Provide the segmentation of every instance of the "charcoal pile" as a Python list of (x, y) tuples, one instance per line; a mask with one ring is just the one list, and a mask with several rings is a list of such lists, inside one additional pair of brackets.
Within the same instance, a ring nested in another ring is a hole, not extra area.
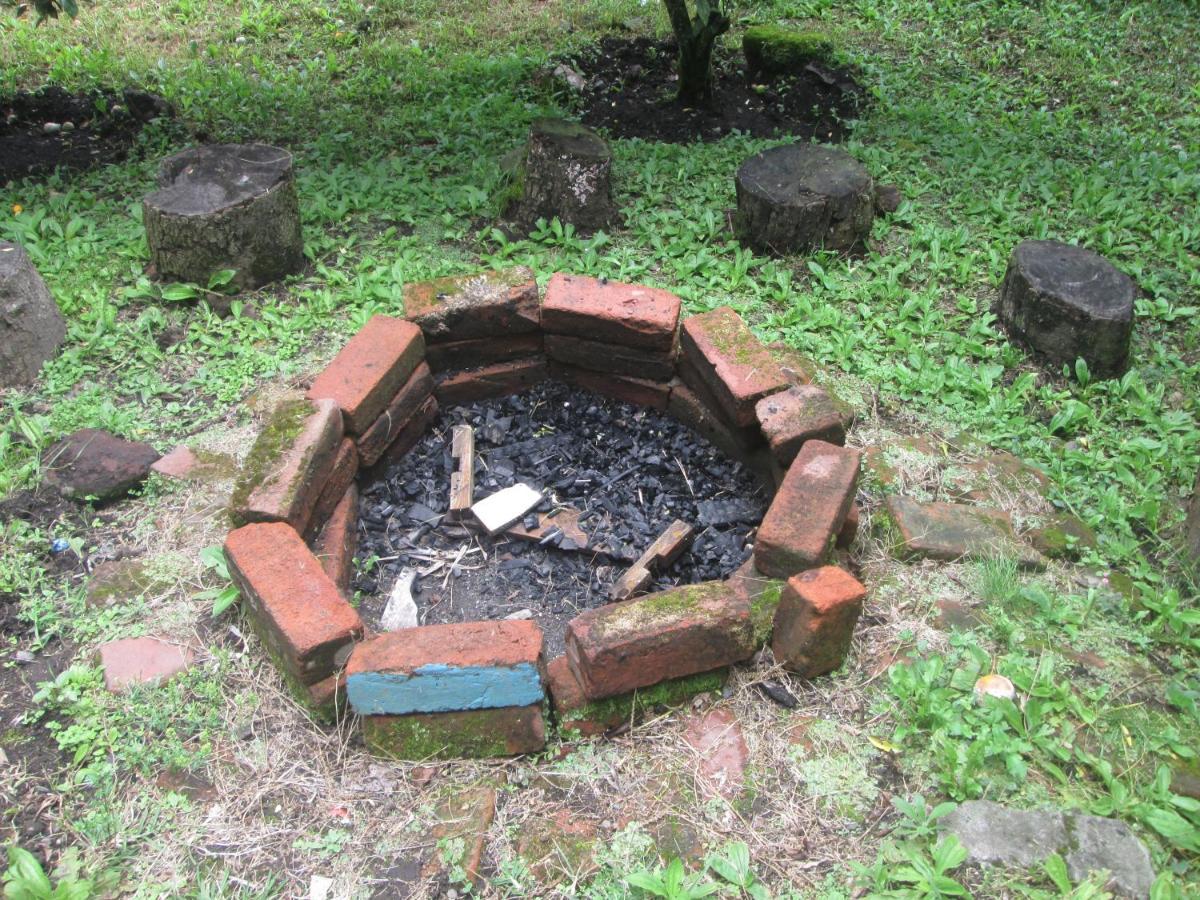
[[(444, 409), (426, 437), (382, 478), (363, 486), (356, 588), (367, 596), (360, 610), (369, 624), (378, 624), (392, 593), (411, 594), (419, 624), (507, 618), (533, 618), (546, 634), (548, 656), (561, 652), (566, 623), (582, 610), (608, 602), (615, 582), (676, 520), (690, 524), (695, 534), (688, 549), (654, 576), (649, 590), (726, 577), (750, 555), (752, 535), (767, 505), (763, 489), (740, 463), (730, 460), (703, 439), (664, 414), (601, 397), (555, 382), (546, 382), (523, 394)], [(456, 521), (451, 513), (449, 485), (458, 465), (452, 453), (451, 432), (455, 425), (471, 425), (474, 432), (474, 498), (477, 503), (502, 490), (524, 484), (542, 496), (510, 526), (489, 537), (469, 512)]]

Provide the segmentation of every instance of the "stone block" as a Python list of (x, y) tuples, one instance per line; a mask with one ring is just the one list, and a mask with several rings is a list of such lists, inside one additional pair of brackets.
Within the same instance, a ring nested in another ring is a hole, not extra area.
[(755, 542), (754, 563), (758, 571), (773, 577), (786, 578), (822, 563), (844, 523), (853, 501), (860, 464), (860, 451), (811, 439), (805, 444), (788, 470), (761, 525)]
[(1008, 514), (992, 508), (949, 503), (921, 503), (910, 498), (896, 495), (888, 498), (886, 508), (902, 539), (901, 554), (911, 558), (927, 558), (948, 561), (964, 559), (985, 559), (997, 556), (1012, 556), (1023, 569), (1042, 570), (1048, 562), (1042, 555), (1016, 538)]
[(125, 440), (102, 430), (89, 428), (76, 431), (54, 444), (43, 456), (44, 481), (69, 499), (83, 500), (93, 496), (98, 503), (118, 500), (146, 480), (159, 453), (147, 444)]
[(788, 388), (789, 381), (769, 351), (762, 345), (737, 313), (729, 307), (720, 307), (710, 312), (685, 318), (681, 329), (680, 352), (691, 368), (683, 373), (684, 380), (695, 389), (695, 384), (688, 380), (690, 372), (694, 372), (703, 385), (714, 397), (720, 413), (730, 422), (741, 427), (756, 425), (755, 405), (761, 398)]
[(538, 332), (541, 314), (537, 284), (532, 271), (524, 266), (509, 269), (436, 279), (431, 281), (404, 285), (403, 298), (406, 318), (419, 326), (430, 344), (438, 344)]
[(283, 523), (258, 523), (233, 530), (227, 537), (223, 548), (232, 574), (266, 647), (282, 670), (306, 686), (328, 678), (348, 660), (354, 641), (363, 637), (363, 622), (294, 529)]
[(496, 364), (479, 368), (443, 374), (436, 379), (435, 394), (441, 406), (450, 406), (472, 403), (479, 400), (510, 395), (526, 390), (549, 377), (549, 369), (545, 357), (531, 357)]
[(422, 408), (433, 392), (434, 382), (430, 367), (422, 361), (414, 370), (383, 410), (381, 415), (363, 429), (357, 441), (358, 452), (364, 467), (373, 466), (411, 421), (420, 414)]
[(349, 703), (359, 715), (397, 715), (524, 706), (540, 703), (543, 698), (540, 672), (543, 637), (540, 628), (533, 622), (504, 620), (432, 625), (380, 634), (356, 647), (347, 670)]
[(383, 315), (375, 315), (345, 345), (329, 365), (317, 376), (307, 394), (310, 400), (332, 399), (341, 408), (346, 434), (360, 435), (377, 420), (423, 359), (425, 346), (421, 330), (410, 322)]
[(675, 347), (666, 352), (641, 350), (614, 343), (603, 342), (565, 335), (550, 334), (545, 336), (545, 348), (547, 356), (553, 361), (577, 368), (656, 381), (669, 381), (675, 374)]
[(259, 522), (287, 522), (299, 533), (304, 534), (343, 436), (341, 412), (334, 400), (311, 401), (303, 398), (283, 400), (268, 417), (243, 465), (231, 498), (230, 513), (236, 524)]
[(835, 566), (824, 566), (790, 577), (782, 592), (775, 618), (772, 648), (776, 661), (805, 678), (813, 678), (839, 668), (849, 650), (854, 628), (859, 618), (866, 595), (866, 588), (847, 572)]
[(643, 406), (666, 412), (671, 387), (668, 383), (584, 369), (552, 362), (550, 376), (579, 388), (637, 406)]
[(568, 658), (589, 700), (609, 697), (677, 678), (726, 666), (750, 657), (755, 651), (753, 628), (750, 611), (723, 582), (707, 582), (677, 588), (587, 610), (569, 622), (566, 640)]
[(681, 305), (679, 298), (664, 290), (559, 273), (553, 276), (547, 286), (543, 307), (543, 330), (548, 334), (560, 334), (665, 353), (671, 352), (675, 345)]
[(452, 370), (470, 369), (488, 365), (541, 355), (544, 348), (543, 338), (540, 332), (492, 337), (427, 345), (426, 360), (435, 374)]
[(802, 385), (788, 388), (759, 400), (755, 406), (756, 418), (777, 462), (784, 468), (789, 467), (805, 441), (815, 439), (838, 445), (845, 444), (845, 428), (841, 412), (828, 393), (815, 385)]
[(541, 705), (534, 704), (525, 706), (397, 715), (368, 715), (361, 718), (364, 740), (368, 749), (376, 755), (403, 760), (482, 758), (506, 756), (537, 752), (545, 746), (545, 729)]

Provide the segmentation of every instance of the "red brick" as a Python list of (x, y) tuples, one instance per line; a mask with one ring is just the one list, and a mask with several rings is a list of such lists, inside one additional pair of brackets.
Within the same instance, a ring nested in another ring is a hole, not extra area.
[(829, 394), (821, 388), (813, 385), (794, 386), (759, 400), (755, 406), (756, 417), (775, 457), (782, 466), (788, 467), (806, 441), (816, 439), (839, 445), (845, 443), (845, 428), (841, 412)]
[(424, 356), (424, 339), (419, 328), (410, 322), (382, 315), (375, 315), (343, 348), (325, 370), (317, 376), (307, 395), (311, 399), (333, 399), (342, 410), (346, 432), (357, 435), (375, 421), (391, 399), (410, 376)]
[(231, 516), (238, 525), (256, 522), (287, 522), (299, 533), (304, 533), (324, 486), (342, 439), (342, 417), (337, 403), (329, 399), (314, 401), (297, 398), (282, 401), (267, 419), (243, 466), (231, 500)]
[(749, 426), (756, 423), (754, 407), (760, 398), (787, 388), (789, 383), (782, 369), (768, 350), (758, 340), (741, 318), (732, 308), (724, 306), (703, 314), (686, 318), (682, 324), (680, 352), (715, 398), (723, 414), (736, 425)]
[(359, 470), (360, 459), (354, 440), (345, 437), (341, 443), (324, 480), (324, 486), (315, 505), (305, 538), (310, 538), (320, 530), (342, 500), (348, 487), (354, 482)]
[(368, 715), (360, 718), (364, 741), (369, 750), (376, 755), (404, 760), (483, 758), (517, 755), (537, 752), (545, 747), (545, 727), (541, 705), (401, 715)]
[(543, 350), (543, 336), (539, 333), (509, 335), (429, 345), (426, 350), (426, 359), (434, 373), (452, 370), (474, 368), (500, 362), (540, 355)]
[(635, 405), (648, 407), (661, 411), (666, 411), (670, 392), (670, 385), (666, 383), (601, 372), (596, 372), (552, 362), (550, 373), (552, 377), (585, 390)]
[(824, 566), (790, 577), (782, 594), (776, 615), (772, 650), (777, 662), (806, 678), (812, 678), (836, 669), (841, 665), (849, 649), (854, 629), (861, 613), (867, 590), (852, 575), (835, 566)]
[(416, 414), (407, 421), (382, 455), (368, 470), (367, 475), (374, 479), (390, 466), (404, 457), (424, 435), (437, 416), (438, 410), (438, 401), (433, 397), (428, 397)]
[(842, 527), (839, 532), (836, 541), (836, 546), (840, 549), (849, 549), (857, 538), (861, 515), (861, 511), (858, 505), (852, 503)]
[(596, 341), (565, 335), (548, 334), (545, 338), (546, 355), (552, 360), (575, 367), (595, 371), (659, 381), (669, 381), (675, 374), (675, 348), (667, 352), (647, 351), (616, 344)]
[(429, 343), (442, 343), (534, 332), (540, 329), (540, 309), (538, 288), (532, 271), (524, 266), (508, 269), (439, 279), (406, 285), (402, 291), (406, 318), (419, 325)]
[(761, 525), (755, 542), (754, 559), (756, 568), (765, 575), (784, 578), (821, 564), (845, 520), (853, 500), (860, 464), (860, 451), (813, 440), (805, 444), (789, 469)]
[(781, 368), (790, 385), (797, 386), (811, 383), (821, 368), (817, 363), (794, 348), (782, 342), (774, 342), (766, 346), (776, 362)]
[(358, 523), (359, 493), (356, 485), (351, 482), (343, 492), (343, 496), (331, 513), (313, 544), (312, 549), (326, 573), (344, 595), (349, 599), (351, 582), (353, 577), (353, 558), (358, 546)]
[(470, 403), (483, 399), (505, 396), (523, 391), (546, 379), (549, 373), (545, 357), (531, 357), (448, 374), (437, 378), (435, 393), (441, 406), (449, 406)]
[(543, 330), (548, 334), (561, 334), (662, 352), (671, 352), (675, 345), (681, 302), (678, 297), (664, 290), (559, 273), (553, 276), (547, 286), (542, 313)]
[(506, 668), (525, 663), (540, 665), (543, 638), (541, 630), (534, 621), (500, 620), (431, 625), (380, 634), (359, 645), (351, 656), (347, 676), (375, 672), (410, 674), (421, 667), (429, 664), (459, 667), (489, 667)]
[(722, 581), (680, 587), (634, 599), (587, 610), (569, 622), (566, 641), (567, 656), (589, 700), (617, 695), (666, 680), (718, 668), (749, 658), (756, 650), (750, 610)]
[(681, 381), (672, 381), (667, 410), (668, 414), (708, 440), (726, 455), (738, 460), (745, 460), (751, 452), (764, 443), (758, 427), (741, 428), (729, 424), (714, 411), (698, 393)]
[(315, 684), (304, 687), (304, 692), (296, 697), (319, 722), (332, 723), (347, 712), (348, 706), (345, 697), (345, 672), (338, 672)]
[(703, 714), (689, 717), (686, 721), (683, 739), (693, 752), (693, 769), (699, 777), (698, 781), (706, 794), (731, 800), (741, 793), (745, 785), (745, 771), (749, 755), (749, 749), (735, 714), (727, 708), (714, 708)]
[(364, 430), (357, 441), (358, 452), (364, 467), (372, 466), (391, 445), (408, 424), (415, 417), (432, 394), (434, 383), (430, 367), (423, 361), (414, 371), (379, 417)]
[(98, 661), (104, 673), (105, 685), (109, 691), (121, 692), (138, 685), (161, 683), (190, 667), (195, 662), (195, 653), (188, 647), (152, 637), (138, 637), (111, 641), (101, 646), (98, 651)]
[(200, 465), (200, 461), (194, 452), (185, 445), (180, 445), (159, 459), (151, 465), (151, 470), (162, 476), (186, 481)]
[(354, 641), (363, 637), (363, 623), (294, 529), (281, 523), (247, 525), (228, 534), (224, 548), (230, 571), (272, 656), (285, 672), (305, 684), (314, 684), (328, 677), (347, 660)]
[(784, 586), (784, 581), (766, 576), (755, 570), (753, 559), (749, 559), (725, 580), (727, 585), (741, 603), (745, 604), (749, 607), (754, 630), (756, 648), (765, 645), (770, 639), (780, 595)]

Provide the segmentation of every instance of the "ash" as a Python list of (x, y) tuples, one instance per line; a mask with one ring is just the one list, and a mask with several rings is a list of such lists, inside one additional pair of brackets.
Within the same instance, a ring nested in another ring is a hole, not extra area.
[[(697, 529), (692, 547), (673, 566), (657, 574), (653, 590), (726, 577), (750, 556), (752, 534), (767, 504), (763, 488), (741, 465), (665, 414), (587, 393), (552, 381), (521, 394), (442, 410), (430, 432), (380, 480), (363, 485), (360, 519), (360, 543), (356, 587), (365, 597), (359, 609), (368, 625), (376, 625), (401, 569), (415, 569), (419, 575), (413, 588), (420, 624), (531, 617), (545, 632), (547, 659), (562, 652), (566, 623), (582, 610), (607, 603), (609, 587), (673, 520), (681, 519)], [(553, 535), (547, 545), (499, 534), (495, 537), (444, 519), (449, 503), (451, 426), (469, 423), (475, 430), (475, 501), (520, 482), (544, 492), (540, 513), (569, 507), (581, 511), (580, 528), (589, 536), (586, 549)]]

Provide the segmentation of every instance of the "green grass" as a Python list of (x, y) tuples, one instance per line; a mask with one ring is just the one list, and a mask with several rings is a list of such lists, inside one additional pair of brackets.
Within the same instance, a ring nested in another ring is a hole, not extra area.
[[(37, 483), (40, 449), (75, 427), (100, 426), (168, 448), (180, 437), (221, 418), (261, 382), (311, 370), (375, 311), (398, 311), (404, 282), (514, 263), (650, 283), (677, 291), (692, 312), (730, 303), (768, 340), (780, 339), (876, 393), (883, 414), (903, 412), (944, 433), (964, 432), (1043, 467), (1052, 477), (1054, 502), (1094, 527), (1101, 541), (1084, 562), (1129, 573), (1135, 598), (1021, 582), (990, 563), (980, 567), (980, 593), (1001, 608), (994, 622), (878, 682), (874, 698), (896, 741), (921, 747), (901, 757), (906, 776), (947, 798), (973, 797), (1074, 803), (1133, 822), (1154, 848), (1156, 863), (1194, 886), (1196, 852), (1172, 817), (1195, 817), (1161, 785), (1161, 768), (1198, 749), (1196, 589), (1182, 574), (1174, 542), (1200, 457), (1200, 222), (1196, 214), (1200, 183), (1200, 21), (1189, 3), (772, 0), (734, 4), (730, 49), (752, 20), (820, 28), (861, 68), (873, 105), (847, 145), (881, 181), (898, 184), (907, 200), (895, 215), (875, 226), (873, 251), (861, 257), (760, 258), (738, 246), (724, 228), (738, 162), (771, 143), (734, 135), (717, 144), (680, 146), (614, 141), (615, 176), (624, 229), (584, 239), (554, 225), (509, 243), (489, 228), (506, 181), (499, 164), (536, 115), (561, 111), (567, 99), (533, 87), (530, 75), (550, 57), (621, 25), (666, 34), (662, 10), (630, 0), (489, 4), (418, 2), (292, 2), (177, 0), (164, 5), (106, 1), (85, 7), (79, 20), (42, 26), (0, 18), (0, 92), (53, 81), (74, 88), (137, 83), (168, 96), (181, 118), (147, 130), (131, 161), (84, 175), (19, 184), (0, 192), (0, 237), (26, 245), (70, 322), (68, 340), (37, 388), (0, 397), (0, 496)], [(295, 150), (311, 275), (245, 297), (224, 320), (199, 303), (166, 301), (142, 272), (146, 259), (138, 199), (151, 188), (155, 159), (187, 143), (190, 129), (221, 139), (281, 140)], [(1096, 382), (1077, 372), (1043, 374), (1004, 339), (989, 311), (1012, 246), (1033, 237), (1052, 237), (1091, 246), (1133, 276), (1142, 288), (1131, 372), (1116, 381)], [(38, 640), (97, 634), (76, 596), (61, 597), (44, 564), (44, 534), (0, 523), (0, 591), (21, 592)], [(1123, 678), (1137, 679), (1126, 663), (1151, 659), (1168, 687), (1158, 700), (1129, 701), (1121, 681), (1072, 691), (1063, 644), (1109, 652)], [(1040, 712), (975, 707), (955, 685), (994, 661), (1036, 695)], [(115, 741), (116, 777), (157, 761)], [(125, 714), (109, 727), (136, 737), (145, 725)], [(154, 340), (170, 328), (182, 337), (170, 345)], [(98, 840), (107, 860), (124, 854)]]

